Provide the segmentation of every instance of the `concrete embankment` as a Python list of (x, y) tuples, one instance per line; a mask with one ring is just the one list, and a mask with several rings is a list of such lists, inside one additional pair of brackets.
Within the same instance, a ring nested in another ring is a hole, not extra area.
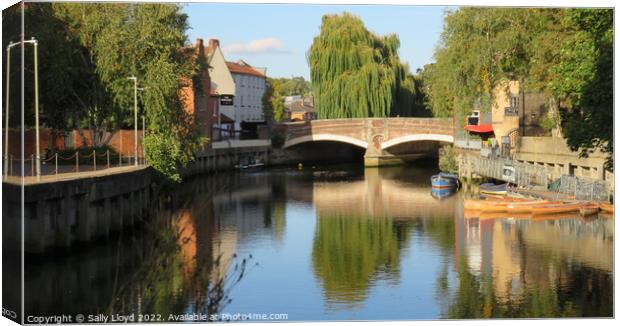
[[(152, 183), (153, 172), (149, 167), (143, 166), (126, 171), (105, 174), (77, 176), (71, 179), (51, 180), (24, 184), (23, 210), (24, 222), (24, 251), (31, 253), (40, 253), (53, 248), (67, 248), (79, 242), (87, 242), (107, 237), (112, 233), (132, 226), (139, 220), (149, 215), (149, 204), (153, 194)], [(8, 249), (21, 250), (21, 200), (21, 187), (19, 183), (3, 182), (3, 246)]]
[[(56, 249), (66, 249), (81, 243), (86, 243), (109, 237), (112, 233), (131, 228), (139, 221), (147, 219), (157, 210), (158, 198), (155, 172), (147, 166), (116, 168), (94, 172), (63, 174), (42, 177), (39, 182), (33, 177), (26, 178), (23, 185), (24, 251), (30, 253), (41, 253)], [(186, 178), (199, 174), (231, 170), (235, 164), (246, 164), (258, 160), (269, 165), (270, 157), (270, 140), (249, 140), (214, 143), (210, 150), (198, 154), (196, 160), (180, 172)], [(21, 251), (21, 222), (22, 210), (21, 179), (11, 178), (3, 183), (2, 213), (3, 227), (3, 246), (10, 250)]]

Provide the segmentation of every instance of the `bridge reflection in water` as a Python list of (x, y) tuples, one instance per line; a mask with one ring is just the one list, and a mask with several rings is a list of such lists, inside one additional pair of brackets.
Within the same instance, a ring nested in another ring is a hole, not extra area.
[[(30, 313), (45, 314), (63, 313), (130, 312), (171, 313), (227, 311), (282, 312), (297, 320), (335, 319), (389, 319), (514, 317), (611, 316), (613, 304), (613, 220), (608, 218), (541, 220), (498, 219), (481, 221), (463, 218), (461, 195), (438, 200), (431, 197), (429, 176), (433, 170), (413, 168), (366, 169), (344, 166), (296, 171), (287, 169), (245, 174), (220, 174), (187, 181), (170, 194), (160, 213), (176, 233), (146, 227), (109, 244), (48, 260), (28, 258), (32, 273), (26, 275), (26, 308)], [(213, 285), (223, 280), (231, 304), (213, 304)], [(239, 262), (247, 260), (247, 272), (238, 284), (231, 287), (239, 273)]]

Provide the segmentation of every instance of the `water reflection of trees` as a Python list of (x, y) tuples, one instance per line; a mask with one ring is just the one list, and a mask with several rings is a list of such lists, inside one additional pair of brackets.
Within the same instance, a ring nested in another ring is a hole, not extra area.
[(210, 315), (216, 313), (225, 307), (232, 299), (229, 295), (231, 289), (243, 278), (246, 268), (251, 261), (251, 256), (238, 258), (229, 242), (217, 233), (215, 221), (208, 211), (212, 205), (203, 203), (198, 207), (186, 208), (160, 214), (156, 220), (147, 225), (147, 230), (154, 240), (146, 247), (138, 262), (139, 268), (121, 283), (113, 283), (114, 295), (107, 310), (109, 314), (116, 313), (161, 314), (166, 322), (169, 314), (177, 314), (188, 311)]
[(317, 220), (312, 253), (314, 272), (322, 283), (325, 297), (329, 305), (347, 308), (360, 304), (366, 299), (371, 288), (378, 280), (385, 281), (387, 285), (400, 283), (401, 258), (401, 250), (410, 243), (412, 231), (435, 242), (447, 258), (454, 248), (454, 226), (452, 217), (454, 210), (454, 200), (450, 199), (440, 203), (431, 197), (428, 182), (428, 170), (399, 169), (365, 169), (363, 179), (349, 179), (333, 182), (333, 178), (312, 182), (312, 197), (317, 213)]
[(174, 189), (167, 189), (158, 198), (155, 216), (142, 222), (142, 226), (136, 229), (128, 229), (104, 242), (88, 246), (75, 252), (58, 255), (49, 254), (41, 257), (29, 257), (27, 261), (29, 273), (25, 277), (25, 304), (26, 314), (45, 315), (64, 314), (127, 313), (161, 314), (166, 319), (170, 313), (198, 312), (209, 313), (220, 310), (232, 299), (227, 295), (252, 261), (249, 256), (236, 257), (237, 234), (234, 229), (222, 230), (214, 212), (213, 194), (221, 192), (238, 183), (225, 174), (220, 178), (201, 178), (186, 182)]
[(369, 286), (377, 278), (397, 281), (399, 277), (400, 261), (400, 251), (408, 236), (408, 228), (406, 224), (397, 222), (388, 218), (376, 218), (339, 215), (333, 216), (318, 216), (312, 255), (312, 259), (315, 273), (322, 281), (326, 298), (329, 302), (340, 303), (353, 303), (362, 301), (366, 298)]

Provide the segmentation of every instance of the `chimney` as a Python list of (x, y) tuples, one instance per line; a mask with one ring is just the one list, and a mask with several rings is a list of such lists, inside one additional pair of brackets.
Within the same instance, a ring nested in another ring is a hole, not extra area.
[(195, 47), (194, 50), (199, 56), (203, 56), (204, 54), (204, 42), (202, 38), (197, 38), (195, 43)]
[(220, 45), (218, 39), (209, 39), (209, 47), (210, 49), (214, 49)]

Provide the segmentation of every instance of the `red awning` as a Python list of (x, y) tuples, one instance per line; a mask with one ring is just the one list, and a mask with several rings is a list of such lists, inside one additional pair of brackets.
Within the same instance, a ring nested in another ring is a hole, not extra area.
[(493, 128), (492, 124), (484, 124), (480, 125), (466, 125), (464, 128), (464, 129), (472, 132), (481, 133), (488, 133), (493, 132)]

